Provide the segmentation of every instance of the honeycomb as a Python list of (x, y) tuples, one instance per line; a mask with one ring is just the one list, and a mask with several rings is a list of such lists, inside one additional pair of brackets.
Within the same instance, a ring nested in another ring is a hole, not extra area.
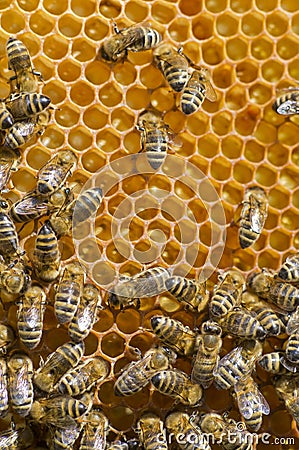
[[(203, 276), (212, 284), (216, 281), (217, 270), (235, 266), (246, 273), (257, 267), (268, 267), (276, 271), (288, 254), (299, 250), (299, 187), (299, 117), (279, 117), (272, 109), (277, 89), (297, 85), (299, 78), (299, 16), (297, 0), (98, 0), (2, 0), (0, 4), (0, 98), (9, 96), (6, 43), (10, 35), (20, 38), (29, 49), (34, 66), (43, 76), (42, 93), (49, 96), (55, 109), (50, 123), (43, 135), (30, 141), (22, 150), (22, 162), (18, 171), (12, 174), (8, 192), (3, 195), (14, 202), (35, 186), (37, 173), (54, 152), (63, 147), (70, 147), (79, 158), (78, 168), (68, 180), (82, 187), (87, 183), (102, 185), (105, 195), (93, 224), (85, 224), (73, 238), (61, 237), (63, 263), (75, 258), (83, 262), (91, 279), (102, 288), (103, 298), (119, 273), (133, 275), (146, 267), (158, 264), (173, 269), (175, 273), (192, 277)], [(152, 409), (163, 418), (173, 404), (173, 400), (147, 388), (128, 398), (117, 398), (113, 392), (114, 377), (133, 357), (129, 347), (137, 347), (144, 353), (156, 340), (148, 330), (150, 317), (155, 314), (167, 314), (193, 328), (201, 322), (202, 317), (193, 315), (167, 294), (157, 297), (142, 299), (140, 311), (133, 307), (121, 312), (104, 306), (92, 331), (85, 340), (86, 356), (100, 354), (111, 363), (111, 376), (99, 386), (95, 398), (109, 419), (114, 434), (134, 435), (132, 430), (142, 411)], [(121, 27), (146, 21), (163, 35), (163, 40), (180, 47), (191, 60), (208, 68), (212, 75), (212, 83), (217, 93), (217, 101), (213, 103), (206, 100), (198, 112), (187, 118), (177, 107), (177, 100), (153, 62), (151, 51), (129, 54), (125, 62), (111, 65), (97, 58), (98, 47), (113, 33), (112, 21)], [(135, 128), (140, 113), (149, 106), (164, 114), (164, 120), (181, 141), (158, 171), (152, 172), (141, 149), (140, 134)], [(256, 183), (267, 191), (270, 206), (265, 228), (252, 248), (241, 250), (238, 241), (238, 228), (231, 224), (246, 187)], [(294, 421), (278, 399), (268, 376), (258, 372), (263, 392), (271, 405), (271, 415), (264, 418), (262, 431), (280, 437), (299, 436)], [(58, 329), (51, 302), (47, 307), (42, 344), (31, 354), (36, 368), (40, 358), (69, 340), (65, 326)], [(228, 393), (212, 387), (205, 391), (203, 409), (237, 412)], [(35, 225), (31, 222), (18, 229), (24, 249), (30, 254), (35, 237)], [(2, 317), (15, 327), (16, 307), (3, 299)], [(175, 366), (190, 374), (190, 361), (179, 358)], [(298, 449), (298, 439), (294, 444), (275, 444), (275, 449)], [(225, 348), (230, 349), (233, 341), (226, 337)], [(263, 450), (268, 446), (260, 442), (256, 449)], [(1, 420), (1, 429), (7, 426), (6, 420)]]

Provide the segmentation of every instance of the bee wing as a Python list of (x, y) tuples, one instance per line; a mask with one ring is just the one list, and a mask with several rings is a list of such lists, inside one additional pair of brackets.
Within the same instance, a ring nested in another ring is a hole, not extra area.
[(299, 96), (299, 87), (291, 86), (284, 88), (280, 88), (276, 89), (276, 93), (278, 96), (284, 94), (288, 93), (289, 92), (298, 92), (297, 96), (298, 94)]
[[(39, 403), (43, 406), (45, 414), (42, 417), (42, 421), (48, 423), (55, 425), (61, 428), (71, 428), (76, 426), (76, 422), (74, 418), (66, 414), (62, 407), (62, 398), (63, 397), (59, 396), (48, 399), (47, 398), (39, 400)], [(68, 395), (64, 398), (69, 397)]]
[(12, 162), (8, 162), (0, 164), (0, 191), (2, 191), (2, 190), (8, 181), (8, 180), (12, 166), (13, 165)]
[(75, 322), (77, 322), (78, 328), (81, 331), (88, 329), (93, 321), (94, 316), (94, 312), (89, 306), (79, 309), (75, 317)]
[(287, 323), (286, 329), (286, 333), (289, 335), (290, 335), (297, 331), (299, 327), (298, 314), (295, 314), (291, 315)]
[(15, 393), (14, 398), (14, 403), (19, 405), (23, 404), (24, 400), (28, 398), (29, 393), (30, 389), (30, 383), (28, 377), (28, 365), (26, 362), (21, 368), (16, 375), (16, 377), (12, 380), (11, 385), (11, 391), (13, 388)]
[(46, 211), (47, 213), (49, 207), (47, 201), (40, 199), (36, 196), (25, 196), (24, 198), (17, 202), (13, 205), (15, 212), (21, 214), (29, 214), (33, 213), (37, 210), (42, 214), (46, 214)]
[(214, 102), (217, 100), (217, 94), (209, 80), (205, 83), (206, 91), (206, 97), (209, 101)]
[(214, 376), (218, 374), (218, 371), (220, 367), (225, 366), (228, 364), (230, 365), (235, 363), (241, 356), (242, 352), (242, 347), (237, 347), (228, 353), (223, 357), (222, 357), (218, 363), (218, 365), (214, 368), (213, 373)]
[(0, 436), (0, 448), (4, 449), (7, 448), (13, 448), (13, 445), (16, 444), (19, 438), (19, 431), (15, 431), (11, 430), (13, 431), (6, 431), (4, 436)]
[(182, 147), (183, 143), (181, 138), (175, 133), (169, 129), (167, 131), (168, 141), (171, 145), (172, 144), (177, 147)]
[(249, 218), (251, 225), (253, 231), (259, 234), (262, 231), (266, 218), (264, 214), (260, 209), (258, 202), (251, 195), (250, 202), (251, 206), (250, 207), (249, 214)]

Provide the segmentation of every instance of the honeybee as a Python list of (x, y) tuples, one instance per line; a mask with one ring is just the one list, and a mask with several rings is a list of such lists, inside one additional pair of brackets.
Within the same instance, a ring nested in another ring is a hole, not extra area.
[(208, 302), (209, 298), (209, 294), (206, 289), (206, 282), (199, 283), (193, 280), (178, 276), (173, 276), (166, 280), (165, 283), (166, 288), (178, 301), (186, 303), (191, 306), (198, 311), (202, 311), (206, 306)]
[(82, 296), (81, 296), (79, 304), (74, 316), (69, 324), (68, 331), (70, 337), (73, 341), (77, 342), (84, 339), (88, 335), (97, 319), (97, 315), (98, 311), (101, 306), (101, 298), (99, 290), (91, 283), (86, 283), (83, 288)]
[(286, 258), (278, 273), (278, 278), (279, 278), (288, 282), (292, 282), (296, 283), (299, 282), (299, 256), (297, 253)]
[(6, 430), (0, 433), (0, 446), (1, 450), (16, 450), (21, 447), (19, 447), (19, 442), (20, 436), (23, 432), (23, 430), (16, 430), (14, 425), (13, 424), (10, 430)]
[(9, 215), (8, 215), (10, 207), (9, 203), (4, 199), (0, 197), (0, 253), (3, 257), (5, 261), (9, 263), (12, 259), (17, 257), (18, 253), (22, 253), (20, 249), (18, 235), (14, 224)]
[(245, 279), (242, 273), (236, 269), (229, 269), (223, 273), (218, 275), (219, 284), (215, 286), (211, 300), (209, 305), (212, 316), (219, 317), (223, 317), (231, 310), (236, 306), (240, 304), (241, 300), (241, 296), (243, 291), (245, 287)]
[(75, 261), (65, 266), (62, 277), (60, 279), (56, 289), (54, 304), (55, 314), (57, 318), (59, 323), (70, 322), (74, 316), (76, 312), (80, 299), (82, 293), (83, 285), (85, 277), (85, 272), (83, 268), (79, 262)]
[(247, 283), (249, 288), (256, 294), (260, 297), (264, 299), (268, 300), (275, 304), (283, 310), (288, 311), (293, 311), (299, 303), (299, 290), (292, 285), (283, 281), (276, 280), (274, 274), (270, 271), (263, 268), (261, 272), (255, 272), (250, 274), (247, 279)]
[(42, 226), (37, 234), (33, 256), (34, 267), (36, 274), (41, 281), (49, 282), (53, 281), (58, 277), (60, 269), (60, 264), (61, 256), (60, 252), (57, 238), (49, 222), (45, 222)]
[(5, 101), (5, 105), (8, 111), (10, 112), (14, 119), (25, 119), (29, 117), (34, 117), (41, 112), (47, 108), (50, 104), (51, 100), (49, 97), (42, 94), (34, 93), (25, 93), (23, 92), (19, 94), (13, 94)]
[(274, 378), (273, 382), (276, 390), (279, 396), (284, 401), (286, 408), (292, 416), (296, 422), (297, 426), (299, 425), (299, 399), (298, 382), (298, 378), (289, 377), (285, 376), (281, 376), (278, 378)]
[(239, 381), (243, 379), (252, 372), (256, 361), (262, 354), (262, 345), (259, 341), (249, 340), (243, 342), (241, 345), (236, 347), (221, 359), (214, 370), (214, 378), (217, 388), (224, 389), (228, 389), (233, 386)]
[(212, 102), (217, 101), (217, 95), (210, 81), (211, 79), (211, 75), (208, 69), (192, 65), (194, 69), (185, 87), (182, 92), (180, 102), (180, 107), (183, 113), (189, 115), (195, 113), (200, 107), (205, 99), (206, 98)]
[(5, 103), (4, 102), (0, 102), (0, 129), (3, 130), (10, 128), (13, 124), (14, 122), (14, 118), (10, 112), (6, 107)]
[(36, 131), (36, 118), (30, 118), (25, 121), (21, 121), (14, 123), (7, 133), (3, 142), (4, 148), (14, 150), (26, 144), (34, 135)]
[(41, 217), (48, 214), (53, 211), (58, 210), (65, 204), (68, 199), (72, 199), (72, 195), (69, 188), (64, 188), (58, 190), (54, 193), (48, 198), (42, 196), (35, 191), (30, 192), (21, 198), (12, 205), (10, 212), (10, 214), (14, 221), (18, 223), (23, 223), (40, 218)]
[(9, 406), (8, 401), (8, 386), (7, 367), (6, 362), (4, 358), (0, 358), (0, 418), (5, 417), (8, 411)]
[(124, 60), (126, 58), (128, 51), (136, 52), (148, 50), (158, 45), (162, 41), (162, 36), (155, 30), (149, 27), (135, 25), (119, 30), (115, 23), (113, 27), (115, 34), (104, 41), (99, 51), (99, 56), (109, 62), (116, 62)]
[(20, 162), (21, 156), (19, 150), (17, 149), (11, 150), (13, 149), (6, 148), (2, 147), (4, 148), (1, 148), (0, 157), (0, 192), (4, 189), (7, 184), (8, 183), (11, 172), (16, 171), (18, 166)]
[(14, 37), (10, 37), (8, 40), (6, 45), (8, 58), (8, 68), (14, 71), (15, 75), (10, 79), (13, 90), (17, 90), (21, 92), (36, 92), (38, 88), (38, 82), (42, 80), (42, 77), (40, 73), (35, 71), (32, 64), (29, 52), (24, 43)]
[(287, 359), (293, 363), (299, 363), (299, 306), (297, 306), (296, 310), (292, 312), (291, 316), (290, 316), (287, 324), (286, 331), (289, 336), (288, 341), (287, 339), (285, 350)]
[(36, 421), (57, 426), (60, 428), (68, 428), (76, 426), (76, 420), (86, 414), (91, 407), (84, 401), (72, 398), (71, 396), (63, 396), (44, 398), (34, 401), (31, 410), (31, 417)]
[(252, 312), (257, 320), (258, 320), (266, 332), (268, 336), (276, 336), (280, 334), (284, 329), (283, 323), (278, 316), (278, 313), (267, 303), (261, 300), (255, 295), (247, 291), (245, 291), (242, 296), (242, 302), (248, 310)]
[(202, 432), (208, 435), (212, 434), (216, 442), (221, 442), (221, 447), (225, 450), (253, 450), (253, 440), (254, 436), (245, 429), (241, 429), (236, 422), (232, 419), (227, 418), (220, 415), (216, 413), (208, 413), (201, 416), (199, 424)]
[(117, 440), (113, 442), (108, 444), (106, 448), (108, 450), (129, 450), (129, 446), (127, 442), (124, 442)]
[(118, 307), (122, 308), (125, 306), (129, 306), (136, 302), (136, 307), (139, 308), (139, 297), (149, 297), (160, 294), (166, 290), (165, 283), (171, 272), (163, 267), (154, 267), (143, 271), (131, 277), (123, 276), (121, 277), (119, 282), (114, 286), (112, 292), (109, 293), (108, 300), (109, 306), (113, 308)]
[(86, 418), (86, 421), (80, 443), (79, 450), (92, 450), (96, 449), (101, 450), (105, 450), (107, 441), (107, 435), (109, 431), (109, 423), (107, 418), (102, 411), (96, 409), (92, 409)]
[(295, 87), (288, 87), (290, 88), (280, 89), (278, 97), (272, 105), (272, 109), (278, 114), (287, 116), (295, 114), (299, 114), (299, 88)]
[(202, 388), (197, 384), (192, 382), (188, 376), (183, 372), (177, 369), (168, 370), (161, 370), (154, 374), (151, 378), (151, 382), (155, 388), (160, 392), (176, 399), (180, 402), (185, 405), (194, 406), (198, 405), (200, 400), (202, 396)]
[(258, 431), (262, 424), (262, 415), (269, 415), (270, 411), (269, 405), (265, 398), (259, 390), (257, 385), (250, 375), (235, 384), (234, 386), (234, 390), (236, 394), (239, 411), (244, 418), (246, 424), (250, 429), (254, 431)]
[(37, 191), (42, 195), (48, 196), (52, 194), (60, 188), (64, 183), (67, 177), (71, 174), (75, 167), (77, 162), (77, 157), (74, 152), (68, 149), (64, 149), (57, 152), (40, 170), (38, 174), (37, 185)]
[(19, 353), (19, 352), (11, 355), (7, 362), (7, 364), (9, 375), (9, 386), (10, 402), (13, 410), (21, 416), (27, 416), (31, 409), (33, 401), (33, 364), (29, 356), (24, 353)]
[(84, 424), (80, 423), (74, 422), (74, 424), (66, 428), (59, 428), (55, 427), (55, 431), (51, 437), (51, 442), (48, 444), (53, 444), (53, 448), (56, 450), (61, 450), (65, 449), (68, 450), (73, 448), (73, 445), (79, 436)]
[(208, 388), (211, 384), (214, 378), (213, 373), (219, 361), (219, 355), (222, 345), (222, 340), (221, 338), (222, 330), (218, 324), (212, 321), (205, 321), (201, 327), (201, 335), (199, 336), (198, 349), (194, 361), (191, 376), (192, 381), (199, 384), (205, 388)]
[(14, 329), (10, 326), (3, 323), (0, 323), (0, 355), (5, 355), (10, 348), (11, 348), (14, 343), (16, 338), (15, 335)]
[(76, 396), (83, 393), (88, 390), (92, 388), (95, 384), (100, 382), (108, 376), (109, 370), (109, 364), (102, 357), (98, 356), (99, 357), (95, 357), (87, 359), (82, 363), (67, 372), (59, 381), (57, 387), (61, 394), (67, 394), (72, 396)]
[(47, 392), (51, 392), (54, 386), (63, 375), (70, 369), (77, 365), (83, 355), (85, 346), (83, 342), (75, 343), (69, 342), (60, 346), (52, 353), (48, 356), (45, 362), (42, 362), (41, 366), (36, 371), (34, 377), (34, 384), (40, 389)]
[(286, 360), (285, 352), (281, 351), (277, 351), (262, 355), (257, 361), (262, 368), (268, 372), (279, 375), (289, 374), (290, 375), (297, 371), (297, 367), (292, 365), (291, 363)]
[(169, 434), (174, 436), (176, 440), (179, 447), (183, 450), (211, 450), (211, 448), (206, 437), (203, 434), (199, 426), (192, 421), (192, 417), (186, 413), (182, 412), (173, 412), (166, 417), (165, 424)]
[(139, 361), (133, 361), (124, 368), (115, 383), (114, 388), (115, 395), (120, 396), (128, 396), (138, 392), (149, 383), (151, 378), (157, 371), (166, 369), (175, 362), (176, 356), (174, 352), (164, 347), (158, 347), (147, 351)]
[(162, 73), (170, 86), (175, 92), (179, 92), (183, 90), (188, 81), (188, 72), (189, 64), (187, 59), (182, 52), (182, 48), (177, 50), (173, 46), (167, 43), (158, 46), (153, 53), (154, 57), (154, 61), (159, 69)]
[(43, 330), (43, 323), (46, 301), (46, 295), (42, 287), (37, 285), (29, 286), (19, 301), (19, 306), (17, 314), (17, 326), (20, 340), (28, 349), (34, 349), (40, 342)]
[(163, 122), (161, 115), (155, 112), (149, 110), (144, 112), (139, 116), (139, 120), (136, 126), (137, 130), (141, 132), (141, 138), (142, 152), (145, 152), (147, 157), (148, 162), (154, 170), (158, 170), (165, 160), (167, 153), (169, 144), (173, 143), (178, 146), (180, 145), (180, 141), (170, 129), (168, 125)]
[(158, 416), (153, 413), (144, 413), (140, 418), (137, 423), (136, 432), (144, 449), (147, 450), (167, 450), (168, 447), (166, 437), (166, 431), (164, 428), (162, 420)]
[(244, 308), (240, 307), (235, 307), (224, 316), (219, 319), (219, 323), (224, 331), (230, 334), (238, 337), (253, 338), (261, 339), (265, 338), (266, 334), (265, 330), (258, 320), (248, 311)]
[(20, 261), (16, 260), (8, 266), (0, 262), (0, 285), (2, 289), (11, 294), (19, 294), (26, 290), (31, 280), (26, 268), (24, 266)]
[(196, 333), (187, 326), (185, 326), (177, 320), (162, 316), (153, 316), (150, 320), (151, 327), (160, 340), (165, 344), (176, 351), (178, 353), (183, 355), (188, 356), (193, 354), (195, 349), (197, 337)]
[(268, 201), (267, 196), (264, 190), (258, 186), (248, 187), (245, 191), (244, 198), (242, 204), (242, 208), (240, 214), (239, 242), (242, 249), (248, 248), (250, 246), (258, 239), (263, 229), (268, 213)]

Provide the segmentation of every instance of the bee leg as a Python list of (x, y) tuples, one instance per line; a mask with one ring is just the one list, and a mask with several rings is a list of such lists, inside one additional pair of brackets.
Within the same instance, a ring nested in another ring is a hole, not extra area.
[(140, 309), (141, 305), (141, 303), (140, 299), (137, 299), (135, 305), (136, 309)]

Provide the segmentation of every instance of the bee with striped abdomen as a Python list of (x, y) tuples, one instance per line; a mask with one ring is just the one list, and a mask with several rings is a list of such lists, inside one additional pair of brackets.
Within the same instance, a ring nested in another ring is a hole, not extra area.
[(72, 195), (69, 188), (64, 188), (58, 190), (54, 193), (48, 198), (42, 196), (34, 190), (30, 192), (21, 198), (12, 205), (10, 212), (10, 214), (14, 221), (18, 223), (25, 223), (39, 218), (50, 213), (50, 212), (58, 210), (65, 204), (68, 199), (72, 199)]
[(292, 312), (287, 323), (286, 332), (289, 336), (286, 342), (285, 347), (285, 353), (287, 358), (291, 363), (295, 364), (299, 364), (299, 306), (297, 306), (296, 310)]
[(153, 331), (160, 340), (165, 344), (176, 351), (178, 353), (186, 356), (190, 356), (194, 353), (196, 344), (197, 337), (196, 333), (186, 326), (177, 320), (162, 316), (152, 316), (150, 320), (151, 327)]
[(179, 146), (181, 145), (180, 141), (170, 129), (168, 125), (164, 123), (160, 114), (146, 109), (141, 115), (140, 113), (138, 123), (136, 126), (137, 130), (141, 132), (141, 143), (142, 147), (141, 152), (145, 152), (149, 164), (154, 170), (158, 170), (165, 160), (167, 153), (169, 144), (173, 144)]
[(12, 127), (8, 131), (5, 137), (3, 144), (4, 148), (8, 148), (9, 149), (14, 150), (24, 145), (34, 136), (35, 132), (35, 118), (30, 118), (27, 120), (14, 123)]
[(193, 407), (197, 406), (202, 396), (203, 391), (201, 387), (196, 383), (192, 382), (188, 376), (183, 372), (177, 369), (160, 370), (151, 377), (151, 382), (155, 388), (161, 393), (174, 398), (184, 405), (194, 406)]
[(244, 199), (242, 203), (242, 209), (240, 213), (239, 241), (242, 249), (247, 248), (253, 244), (259, 237), (263, 229), (268, 213), (268, 200), (264, 189), (256, 186), (245, 189)]
[(180, 302), (186, 303), (193, 308), (199, 312), (203, 310), (206, 306), (208, 302), (209, 298), (209, 294), (206, 289), (206, 282), (198, 283), (197, 281), (178, 276), (172, 276), (165, 281), (165, 285), (167, 290)]
[(41, 366), (36, 371), (34, 377), (34, 384), (40, 389), (49, 393), (52, 391), (54, 386), (63, 375), (69, 370), (77, 365), (83, 355), (85, 346), (83, 342), (75, 343), (69, 342), (60, 346), (52, 353), (48, 356), (45, 362), (42, 362)]
[(273, 374), (282, 375), (288, 374), (291, 375), (295, 372), (297, 372), (297, 368), (295, 364), (294, 365), (286, 359), (286, 354), (282, 351), (271, 352), (263, 355), (256, 361), (264, 370)]
[(254, 272), (249, 275), (247, 279), (247, 284), (249, 288), (256, 294), (263, 299), (267, 300), (273, 303), (283, 310), (288, 311), (294, 311), (299, 304), (299, 289), (289, 283), (276, 279), (274, 273), (267, 269), (262, 269), (262, 272)]
[(104, 41), (99, 51), (99, 57), (109, 62), (115, 62), (122, 61), (126, 58), (128, 51), (137, 52), (151, 49), (158, 45), (162, 41), (162, 36), (155, 30), (149, 27), (137, 25), (133, 25), (129, 27), (119, 30), (114, 23), (114, 35)]
[(146, 413), (141, 416), (137, 423), (136, 432), (139, 438), (140, 442), (145, 450), (167, 450), (168, 447), (166, 437), (166, 431), (164, 428), (162, 420), (154, 413), (150, 412), (151, 413)]
[(299, 283), (299, 254), (293, 254), (295, 255), (288, 256), (285, 261), (282, 265), (278, 273), (278, 278), (279, 278), (287, 282)]
[(108, 419), (107, 418), (102, 411), (93, 408), (86, 417), (82, 437), (80, 443), (79, 450), (92, 450), (96, 449), (101, 450), (105, 450), (107, 443), (107, 436), (110, 428)]
[(201, 334), (198, 340), (198, 347), (196, 355), (194, 359), (191, 375), (191, 380), (201, 385), (206, 389), (210, 386), (214, 378), (213, 373), (219, 361), (219, 355), (222, 345), (222, 340), (221, 338), (222, 330), (218, 324), (212, 321), (205, 321), (201, 327)]
[(154, 57), (154, 61), (159, 69), (162, 73), (170, 86), (175, 92), (179, 92), (183, 90), (187, 83), (189, 78), (188, 74), (188, 70), (189, 66), (188, 59), (184, 55), (181, 48), (177, 50), (170, 44), (166, 43), (160, 45), (155, 49), (153, 53)]
[(109, 364), (102, 357), (98, 356), (99, 357), (95, 357), (87, 359), (82, 363), (70, 370), (60, 379), (58, 383), (57, 388), (62, 394), (67, 394), (72, 396), (76, 396), (82, 394), (86, 391), (91, 389), (95, 384), (100, 382), (104, 380), (109, 373)]
[(222, 273), (218, 275), (219, 282), (214, 288), (211, 300), (209, 306), (211, 315), (217, 317), (223, 317), (231, 310), (236, 306), (240, 304), (241, 300), (241, 296), (243, 291), (245, 287), (245, 280), (244, 276), (241, 272), (236, 269), (229, 269)]
[(54, 303), (55, 314), (59, 323), (71, 322), (77, 310), (83, 288), (83, 284), (85, 279), (85, 271), (79, 262), (75, 261), (66, 265), (62, 275), (56, 288)]
[(47, 222), (42, 225), (37, 235), (33, 256), (34, 267), (37, 277), (43, 281), (48, 282), (54, 281), (58, 277), (60, 269), (61, 254), (60, 252), (57, 238), (50, 224)]
[(83, 423), (74, 422), (74, 424), (66, 428), (61, 428), (56, 426), (52, 432), (49, 441), (50, 448), (56, 450), (68, 450), (73, 449), (73, 445), (79, 436), (81, 431), (83, 427)]
[(175, 362), (176, 356), (174, 352), (164, 347), (159, 347), (148, 350), (140, 360), (131, 362), (122, 371), (115, 383), (114, 388), (115, 395), (120, 396), (129, 396), (139, 391), (149, 383), (152, 376), (160, 370), (166, 369)]
[(272, 106), (272, 109), (277, 113), (281, 115), (288, 116), (296, 114), (299, 114), (299, 87), (290, 87), (288, 88), (282, 89), (277, 93), (279, 94)]
[(43, 320), (45, 311), (46, 299), (46, 295), (42, 287), (37, 285), (32, 285), (27, 288), (24, 294), (20, 299), (17, 315), (17, 326), (20, 340), (28, 349), (34, 349), (40, 342), (43, 330)]
[(0, 355), (5, 355), (10, 348), (11, 348), (14, 343), (16, 339), (15, 333), (13, 328), (9, 325), (3, 324), (5, 323), (0, 323)]
[(62, 428), (70, 428), (76, 426), (76, 420), (83, 417), (87, 413), (91, 406), (91, 404), (87, 404), (85, 400), (80, 399), (75, 399), (69, 396), (58, 396), (56, 397), (42, 398), (33, 402), (31, 413), (32, 418), (37, 421), (46, 424), (50, 424)]
[(177, 411), (171, 413), (166, 417), (165, 424), (169, 434), (174, 436), (176, 440), (179, 447), (183, 450), (211, 450), (207, 437), (204, 436), (200, 428), (197, 424), (192, 421), (192, 417), (186, 413)]
[(134, 288), (139, 297), (150, 297), (165, 292), (166, 288), (165, 284), (170, 275), (170, 270), (163, 267), (156, 266), (145, 270), (133, 276), (131, 279), (134, 285)]
[(219, 323), (222, 329), (227, 333), (238, 337), (251, 338), (263, 339), (266, 335), (266, 331), (254, 315), (249, 311), (244, 308), (240, 307), (235, 307), (230, 311), (223, 317), (219, 318)]
[(14, 121), (14, 118), (10, 111), (7, 108), (4, 102), (0, 102), (0, 128), (1, 130), (5, 130), (9, 128), (13, 125)]
[(236, 394), (237, 401), (239, 410), (244, 419), (246, 424), (248, 428), (254, 431), (258, 431), (262, 424), (262, 415), (269, 415), (270, 411), (269, 405), (265, 398), (260, 391), (257, 385), (250, 375), (249, 376), (236, 383), (234, 386), (234, 390)]
[(7, 365), (5, 360), (2, 356), (2, 358), (0, 358), (0, 416), (1, 418), (6, 416), (8, 412), (9, 407), (8, 398), (8, 384)]
[(69, 324), (68, 331), (70, 337), (73, 341), (78, 342), (84, 339), (88, 335), (97, 319), (97, 313), (101, 306), (101, 299), (100, 292), (94, 285), (90, 283), (86, 283), (83, 288), (83, 289), (79, 304), (74, 316)]
[(11, 355), (8, 360), (7, 363), (9, 375), (9, 385), (10, 403), (14, 411), (23, 417), (28, 415), (32, 406), (34, 393), (33, 392), (33, 364), (29, 356), (24, 353), (17, 352)]
[(14, 71), (15, 75), (10, 78), (11, 88), (12, 91), (32, 93), (38, 91), (38, 83), (43, 79), (40, 73), (34, 70), (29, 52), (24, 43), (14, 37), (10, 37), (7, 42), (6, 46), (8, 58), (8, 68)]
[(47, 108), (50, 104), (51, 100), (49, 97), (42, 94), (34, 93), (21, 93), (19, 94), (13, 94), (5, 101), (5, 105), (7, 109), (13, 117), (15, 119), (25, 119), (29, 117), (34, 117), (41, 112)]
[(270, 305), (266, 302), (259, 299), (258, 296), (247, 291), (242, 294), (242, 303), (246, 308), (253, 313), (255, 317), (260, 323), (266, 332), (268, 336), (276, 336), (280, 334), (284, 329), (284, 325), (282, 321), (279, 316), (282, 312), (275, 311), (275, 307)]
[(181, 110), (184, 114), (189, 115), (197, 112), (200, 107), (205, 99), (206, 98), (212, 102), (217, 101), (217, 96), (215, 91), (210, 81), (211, 79), (211, 75), (208, 69), (192, 65), (194, 69), (186, 85), (181, 94), (180, 105)]
[(15, 225), (9, 215), (10, 206), (8, 202), (4, 199), (0, 197), (0, 253), (3, 257), (6, 263), (10, 263), (13, 259), (17, 259), (18, 255), (22, 253), (19, 244), (19, 240)]
[(235, 384), (249, 375), (253, 370), (256, 360), (262, 355), (262, 344), (258, 341), (252, 340), (248, 340), (236, 347), (222, 358), (220, 360), (214, 371), (214, 378), (217, 389), (228, 389), (235, 385)]
[(64, 149), (66, 150), (61, 150), (56, 153), (40, 170), (37, 177), (37, 191), (40, 195), (47, 196), (51, 195), (60, 188), (61, 188), (65, 181), (67, 177), (71, 174), (75, 167), (77, 163), (77, 157), (74, 152), (68, 149)]

